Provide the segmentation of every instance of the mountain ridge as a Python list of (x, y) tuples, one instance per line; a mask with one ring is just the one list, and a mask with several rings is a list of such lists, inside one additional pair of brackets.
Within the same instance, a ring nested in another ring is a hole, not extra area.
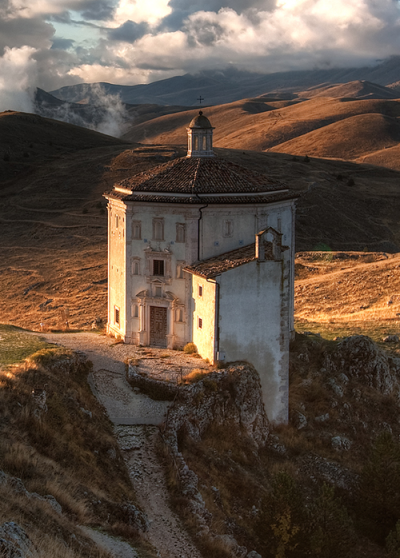
[(114, 95), (119, 94), (122, 102), (130, 104), (136, 104), (147, 103), (197, 106), (200, 94), (208, 105), (234, 101), (242, 98), (273, 94), (286, 98), (293, 98), (294, 93), (319, 85), (330, 83), (345, 83), (358, 80), (366, 80), (381, 86), (386, 86), (394, 84), (400, 80), (400, 56), (394, 56), (375, 66), (358, 68), (346, 68), (299, 70), (271, 73), (254, 73), (230, 68), (223, 70), (205, 70), (196, 74), (186, 74), (146, 84), (128, 85), (119, 85), (102, 82), (93, 84), (80, 84), (63, 87), (49, 92), (54, 96), (63, 100), (71, 102), (79, 102), (101, 85), (106, 94)]

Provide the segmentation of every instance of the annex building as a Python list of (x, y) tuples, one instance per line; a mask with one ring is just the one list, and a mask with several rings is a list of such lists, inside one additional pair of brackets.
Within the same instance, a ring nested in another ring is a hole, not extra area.
[(126, 343), (178, 349), (190, 341), (195, 343), (201, 356), (213, 362), (246, 360), (255, 366), (260, 375), (265, 407), (270, 420), (287, 421), (288, 407), (289, 342), (294, 330), (293, 318), (294, 296), (294, 239), (295, 195), (280, 183), (214, 156), (212, 145), (213, 129), (210, 122), (201, 112), (189, 123), (187, 157), (175, 159), (115, 184), (113, 190), (105, 195), (109, 202), (108, 249), (109, 257), (108, 332), (123, 339)]

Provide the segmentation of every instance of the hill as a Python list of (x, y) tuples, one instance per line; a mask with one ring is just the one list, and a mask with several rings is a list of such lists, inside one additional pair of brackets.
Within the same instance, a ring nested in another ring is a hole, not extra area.
[(342, 98), (373, 99), (394, 99), (399, 97), (399, 94), (393, 89), (363, 80), (358, 80), (342, 84), (328, 84), (307, 89), (308, 90), (298, 93), (298, 97), (308, 99), (319, 96), (325, 97)]
[[(358, 100), (327, 98), (318, 96), (309, 100), (276, 101), (263, 97), (242, 100), (236, 102), (207, 108), (206, 113), (215, 128), (214, 145), (223, 148), (263, 151), (270, 150), (295, 154), (348, 159), (357, 159), (387, 147), (395, 146), (399, 140), (397, 119), (400, 115), (400, 102), (396, 100)], [(192, 110), (164, 116), (132, 126), (123, 137), (127, 140), (148, 143), (186, 144), (186, 125), (198, 111)]]
[(345, 83), (358, 80), (364, 80), (384, 86), (400, 81), (400, 56), (394, 56), (372, 67), (354, 68), (337, 68), (321, 70), (290, 71), (267, 74), (247, 72), (230, 68), (223, 70), (208, 70), (193, 74), (187, 74), (147, 84), (142, 84), (131, 86), (117, 85), (105, 83), (97, 84), (81, 84), (60, 88), (49, 93), (60, 99), (76, 103), (90, 99), (92, 89), (96, 90), (100, 84), (107, 94), (119, 95), (123, 103), (133, 104), (152, 103), (156, 104), (197, 106), (200, 94), (208, 104), (229, 103), (244, 98), (270, 94), (291, 98), (296, 94), (311, 87), (320, 87), (326, 84), (334, 84)]
[(398, 145), (400, 138), (400, 123), (398, 119), (378, 114), (365, 114), (350, 117), (302, 135), (296, 138), (272, 148), (271, 151), (285, 152), (297, 155), (306, 155), (321, 157), (339, 158), (353, 160), (361, 157), (365, 158), (368, 154)]

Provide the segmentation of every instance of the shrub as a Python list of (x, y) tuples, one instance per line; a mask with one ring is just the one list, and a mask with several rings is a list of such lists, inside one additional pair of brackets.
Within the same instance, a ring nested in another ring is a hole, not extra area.
[(184, 347), (184, 349), (183, 349), (186, 354), (193, 354), (198, 352), (196, 345), (192, 342), (188, 342)]

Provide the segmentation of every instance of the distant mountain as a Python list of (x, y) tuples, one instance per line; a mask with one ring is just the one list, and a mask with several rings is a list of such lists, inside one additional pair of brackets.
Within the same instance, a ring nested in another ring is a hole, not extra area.
[(240, 99), (268, 94), (279, 98), (290, 99), (300, 92), (313, 87), (322, 87), (331, 84), (339, 84), (363, 80), (382, 86), (387, 86), (400, 81), (400, 56), (394, 56), (375, 66), (359, 68), (340, 68), (325, 70), (315, 70), (293, 71), (265, 74), (242, 71), (231, 68), (223, 71), (207, 70), (194, 74), (187, 74), (151, 83), (130, 86), (105, 83), (85, 84), (66, 86), (50, 92), (55, 97), (72, 103), (92, 103), (99, 95), (99, 85), (107, 95), (120, 95), (122, 102), (130, 104), (149, 104), (199, 106), (199, 96), (203, 96), (206, 105), (212, 105), (232, 102)]

